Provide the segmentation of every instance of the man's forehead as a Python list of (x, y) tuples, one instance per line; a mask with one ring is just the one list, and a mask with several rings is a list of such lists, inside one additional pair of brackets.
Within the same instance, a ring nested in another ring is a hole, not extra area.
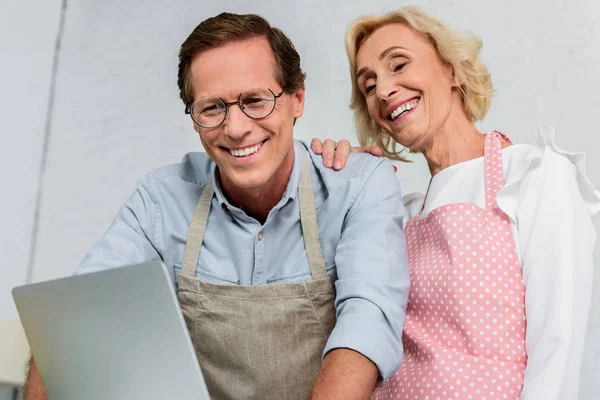
[(207, 96), (238, 96), (240, 92), (260, 88), (280, 89), (276, 77), (276, 63), (274, 54), (266, 38), (254, 38), (239, 42), (230, 42), (213, 49), (207, 50), (195, 56), (191, 64), (191, 81), (196, 98)]

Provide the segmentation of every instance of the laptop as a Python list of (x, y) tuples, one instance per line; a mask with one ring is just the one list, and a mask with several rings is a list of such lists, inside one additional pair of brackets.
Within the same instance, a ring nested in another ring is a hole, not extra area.
[(159, 261), (129, 266), (17, 287), (12, 292), (34, 358), (50, 400), (149, 400), (182, 399), (209, 400), (209, 396), (166, 266)]

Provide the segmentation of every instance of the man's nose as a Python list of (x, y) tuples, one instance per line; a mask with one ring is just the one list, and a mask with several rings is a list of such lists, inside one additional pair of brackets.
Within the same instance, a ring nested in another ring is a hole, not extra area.
[(239, 104), (236, 103), (229, 105), (226, 117), (223, 123), (224, 132), (229, 136), (234, 139), (239, 139), (241, 138), (252, 130), (252, 119), (245, 114), (240, 108)]

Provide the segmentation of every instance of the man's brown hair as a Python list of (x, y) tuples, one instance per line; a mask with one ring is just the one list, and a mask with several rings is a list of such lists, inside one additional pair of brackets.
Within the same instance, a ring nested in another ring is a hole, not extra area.
[(300, 67), (300, 56), (290, 40), (280, 29), (273, 27), (263, 18), (254, 14), (246, 14), (242, 15), (229, 13), (222, 13), (216, 16), (206, 19), (199, 24), (182, 44), (179, 52), (178, 85), (180, 92), (180, 97), (186, 106), (194, 101), (194, 95), (191, 83), (191, 64), (194, 57), (204, 51), (216, 48), (228, 43), (263, 37), (267, 39), (274, 54), (276, 63), (275, 70), (275, 76), (278, 82), (285, 91), (291, 94), (303, 87), (306, 75)]

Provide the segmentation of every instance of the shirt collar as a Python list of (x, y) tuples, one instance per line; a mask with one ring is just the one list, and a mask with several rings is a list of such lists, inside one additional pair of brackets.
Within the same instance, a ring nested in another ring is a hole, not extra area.
[[(294, 159), (292, 171), (285, 191), (281, 199), (273, 209), (278, 209), (282, 207), (291, 200), (296, 200), (298, 195), (298, 190), (302, 168), (302, 152), (306, 152), (304, 146), (299, 141), (295, 140), (293, 141), (294, 155)], [(225, 206), (229, 209), (240, 210), (239, 208), (232, 205), (227, 199), (223, 192), (221, 180), (217, 165), (213, 163), (212, 169), (211, 173), (216, 197), (221, 206)], [(311, 157), (308, 154), (307, 157)]]

